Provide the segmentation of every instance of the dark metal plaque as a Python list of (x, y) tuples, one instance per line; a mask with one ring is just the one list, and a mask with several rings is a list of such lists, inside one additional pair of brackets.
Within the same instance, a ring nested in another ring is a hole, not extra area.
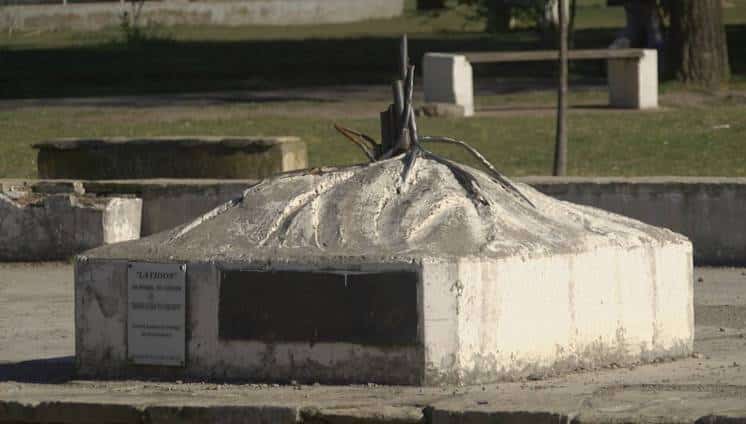
[(415, 345), (417, 341), (418, 316), (417, 311), (417, 272), (399, 271), (375, 273), (339, 273), (325, 272), (224, 270), (221, 274), (219, 309), (219, 337), (224, 340), (253, 340), (267, 342), (346, 342), (367, 345), (393, 346), (398, 345)]

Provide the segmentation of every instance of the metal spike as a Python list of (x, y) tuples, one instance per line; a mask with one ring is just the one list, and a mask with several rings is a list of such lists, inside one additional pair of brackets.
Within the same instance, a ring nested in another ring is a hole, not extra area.
[(406, 33), (402, 35), (400, 47), (400, 80), (406, 80), (408, 67), (409, 63), (408, 46), (408, 38)]

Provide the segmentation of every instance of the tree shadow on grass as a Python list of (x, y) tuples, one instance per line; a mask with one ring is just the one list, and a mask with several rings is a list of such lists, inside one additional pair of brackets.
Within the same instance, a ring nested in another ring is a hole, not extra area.
[[(389, 83), (396, 75), (399, 39), (393, 36), (335, 39), (210, 41), (153, 40), (135, 45), (107, 43), (91, 47), (8, 49), (0, 54), (0, 98), (80, 97), (172, 92), (191, 92), (240, 89), (258, 89), (376, 83)], [(465, 51), (512, 51), (540, 48), (537, 37), (532, 32), (516, 32), (501, 36), (492, 36), (484, 33), (434, 34), (410, 38), (410, 56), (419, 70), (424, 53), (430, 51), (452, 52)], [(474, 73), (478, 75), (498, 72), (502, 75), (536, 76), (553, 75), (554, 65), (538, 66), (531, 64), (480, 65)], [(604, 30), (587, 30), (578, 39), (594, 43), (609, 36), (598, 36), (609, 31)]]
[(44, 106), (63, 107), (108, 107), (139, 108), (143, 109), (176, 106), (200, 107), (242, 104), (264, 104), (301, 102), (318, 104), (329, 103), (334, 103), (338, 101), (318, 96), (263, 94), (257, 94), (242, 92), (225, 91), (219, 93), (205, 92), (197, 94), (170, 93), (166, 95), (152, 93), (103, 96), (47, 98), (35, 98), (5, 101), (0, 100), (0, 110), (7, 110), (22, 107)]
[[(369, 37), (356, 38), (289, 40), (187, 41), (155, 39), (133, 45), (106, 43), (91, 47), (7, 49), (0, 54), (0, 98), (84, 97), (157, 93), (179, 93), (230, 90), (251, 90), (302, 87), (337, 86), (352, 84), (387, 84), (396, 76), (398, 37)], [(410, 57), (420, 71), (424, 52), (495, 51), (523, 51), (543, 48), (537, 36), (529, 31), (519, 31), (496, 36), (483, 33), (421, 34), (410, 38)], [(487, 64), (475, 66), (475, 77), (483, 76), (552, 78), (556, 72), (556, 64), (549, 62), (527, 62), (523, 63)], [(732, 25), (727, 28), (733, 74), (746, 74), (746, 25)], [(606, 48), (614, 38), (615, 29), (584, 29), (575, 33), (575, 48)], [(585, 77), (603, 76), (605, 65), (600, 61), (573, 61), (573, 73)]]
[(746, 25), (728, 25), (726, 29), (728, 44), (730, 66), (732, 74), (743, 76), (746, 74)]

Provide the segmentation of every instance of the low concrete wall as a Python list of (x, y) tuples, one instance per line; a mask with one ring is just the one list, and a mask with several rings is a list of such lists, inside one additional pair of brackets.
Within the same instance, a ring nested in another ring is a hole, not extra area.
[[(156, 23), (166, 25), (190, 24), (199, 25), (293, 25), (355, 22), (368, 19), (383, 19), (401, 15), (404, 7), (404, 0), (238, 0), (234, 1), (174, 1), (146, 2), (141, 13), (143, 23)], [(96, 30), (107, 26), (118, 25), (124, 12), (132, 13), (128, 3), (112, 3), (6, 6), (0, 10), (0, 30), (57, 29)]]
[[(529, 177), (516, 179), (528, 184), (548, 195), (564, 200), (596, 207), (637, 219), (650, 224), (667, 228), (685, 235), (693, 241), (695, 262), (701, 265), (742, 265), (746, 263), (746, 178), (699, 178), (665, 177), (643, 178), (571, 178)], [(166, 184), (157, 187), (150, 184), (142, 190), (144, 202), (143, 236), (163, 230), (168, 226), (188, 221), (192, 212), (207, 211), (228, 199), (240, 195), (242, 189), (249, 185), (251, 181), (213, 182), (205, 183), (182, 183), (173, 188)], [(87, 190), (97, 191), (96, 184), (86, 184)], [(170, 214), (176, 207), (180, 208), (178, 218)]]
[[(693, 241), (695, 262), (701, 265), (746, 265), (746, 188), (746, 178), (694, 178), (672, 177), (630, 178), (578, 178), (529, 177), (515, 179), (533, 186), (544, 193), (560, 199), (596, 207), (631, 217), (655, 225), (665, 227), (685, 235)], [(133, 181), (86, 181), (78, 183), (85, 192), (101, 196), (132, 195), (143, 199), (142, 235), (146, 236), (185, 223), (224, 202), (241, 194), (244, 189), (253, 184), (253, 180), (137, 180)], [(33, 181), (34, 191), (48, 193), (73, 190), (73, 181)]]
[(674, 177), (620, 178), (570, 178), (530, 177), (521, 180), (546, 194), (563, 200), (595, 207), (628, 216), (653, 225), (665, 227), (689, 237), (694, 246), (695, 262), (702, 265), (742, 265), (746, 263), (746, 178), (696, 178)]

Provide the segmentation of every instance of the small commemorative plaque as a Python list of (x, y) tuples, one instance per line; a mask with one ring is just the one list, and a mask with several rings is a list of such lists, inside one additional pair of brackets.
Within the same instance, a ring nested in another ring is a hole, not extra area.
[(131, 262), (128, 266), (128, 315), (127, 322), (128, 328), (127, 351), (128, 359), (136, 364), (149, 365), (185, 366), (185, 330), (186, 284), (185, 279), (186, 265)]

